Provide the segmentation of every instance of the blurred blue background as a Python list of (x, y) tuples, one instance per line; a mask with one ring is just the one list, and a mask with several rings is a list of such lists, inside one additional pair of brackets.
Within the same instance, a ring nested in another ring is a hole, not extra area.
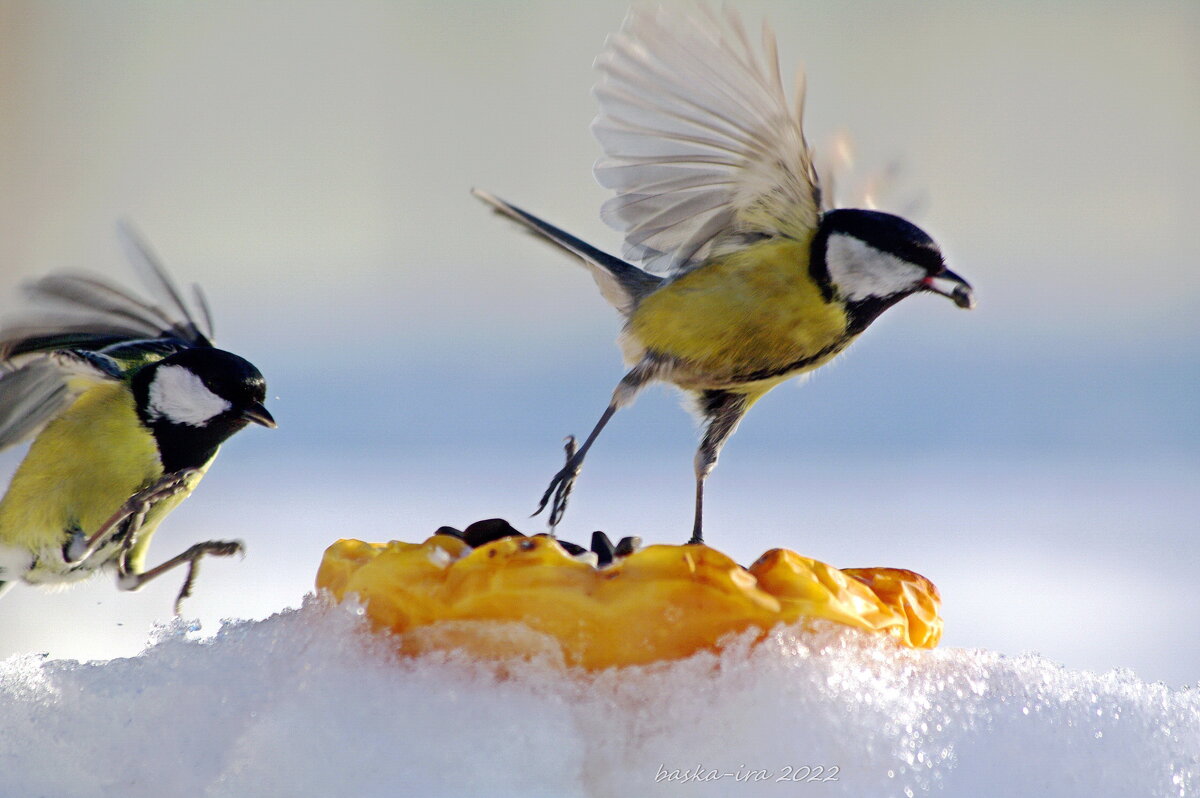
[[(620, 240), (597, 215), (606, 193), (591, 180), (592, 59), (623, 18), (625, 2), (109, 3), (0, 0), (0, 311), (18, 307), (21, 280), (66, 267), (132, 280), (114, 239), (114, 220), (133, 218), (180, 280), (204, 284), (215, 311), (219, 343), (253, 360), (267, 376), (279, 431), (252, 429), (232, 440), (203, 486), (159, 532), (150, 560), (164, 559), (201, 538), (243, 537), (245, 562), (206, 561), (188, 611), (211, 629), (220, 617), (256, 618), (297, 603), (310, 587), (324, 547), (339, 537), (420, 539), (438, 526), (500, 515), (533, 532), (543, 521), (526, 517), (560, 462), (563, 435), (587, 433), (623, 371), (613, 340), (620, 326), (583, 269), (488, 214), (467, 192), (480, 185), (614, 252)], [(781, 386), (751, 412), (708, 484), (708, 540), (745, 563), (778, 545), (842, 566), (891, 565), (922, 571), (942, 588), (948, 645), (1040, 652), (1076, 668), (1126, 667), (1173, 684), (1200, 681), (1195, 581), (1200, 559), (1200, 279), (1195, 197), (1200, 168), (1200, 9), (1193, 3), (825, 3), (739, 2), (751, 28), (765, 15), (778, 33), (785, 70), (802, 61), (808, 73), (808, 137), (828, 154), (848, 132), (855, 163), (838, 188), (849, 203), (872, 176), (903, 166), (884, 210), (907, 211), (943, 245), (952, 267), (975, 284), (980, 308), (967, 314), (938, 297), (915, 297), (888, 313), (842, 359), (801, 386)], [(577, 541), (596, 529), (679, 543), (689, 534), (695, 426), (668, 389), (652, 389), (613, 422), (593, 451), (560, 534)], [(0, 602), (0, 656), (31, 650), (87, 659), (136, 653), (153, 622), (167, 619), (179, 579), (169, 577), (140, 594), (118, 594), (107, 578), (56, 594), (18, 587)], [(7, 474), (20, 451), (0, 455)]]

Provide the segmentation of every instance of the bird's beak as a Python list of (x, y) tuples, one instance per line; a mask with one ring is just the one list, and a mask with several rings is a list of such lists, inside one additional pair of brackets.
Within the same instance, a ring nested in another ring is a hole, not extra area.
[(925, 290), (951, 298), (959, 308), (970, 309), (975, 308), (975, 301), (972, 288), (966, 280), (948, 269), (943, 269), (940, 273), (926, 277), (922, 282)]
[(267, 410), (261, 403), (255, 403), (243, 410), (242, 417), (248, 420), (268, 428), (275, 429), (277, 425), (271, 414)]

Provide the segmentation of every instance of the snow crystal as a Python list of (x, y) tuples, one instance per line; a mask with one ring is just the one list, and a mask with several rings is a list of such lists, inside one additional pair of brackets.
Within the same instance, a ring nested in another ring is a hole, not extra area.
[(758, 645), (735, 639), (721, 655), (703, 653), (682, 661), (589, 674), (563, 670), (552, 656), (492, 665), (454, 654), (407, 659), (394, 655), (387, 638), (367, 633), (360, 614), (310, 598), (303, 606), (260, 621), (228, 622), (208, 640), (183, 623), (165, 627), (139, 657), (90, 663), (19, 656), (0, 663), (0, 796), (430, 796), (793, 796), (911, 796), (930, 792), (954, 796), (1187, 796), (1200, 785), (1200, 693), (1141, 682), (1129, 672), (1075, 673), (1037, 656), (1011, 657), (971, 650), (909, 651), (853, 630), (825, 626), (810, 634), (781, 627)]

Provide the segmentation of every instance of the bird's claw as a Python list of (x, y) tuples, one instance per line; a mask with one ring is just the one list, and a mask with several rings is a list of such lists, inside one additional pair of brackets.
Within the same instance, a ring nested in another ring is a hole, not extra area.
[(188, 562), (188, 571), (174, 604), (174, 615), (181, 615), (182, 604), (185, 599), (191, 597), (197, 574), (199, 561), (204, 555), (221, 556), (230, 556), (237, 554), (244, 556), (245, 552), (244, 544), (240, 541), (207, 541), (196, 544), (183, 555), (183, 559)]
[(539, 515), (549, 503), (551, 509), (548, 518), (548, 524), (552, 531), (557, 526), (565, 512), (566, 505), (580, 471), (579, 465), (573, 466), (569, 465), (558, 472), (552, 480), (541, 499), (537, 508), (533, 515)]
[(564, 448), (567, 462), (555, 476), (541, 498), (538, 507), (532, 515), (537, 517), (549, 503), (551, 507), (548, 519), (548, 526), (552, 534), (564, 515), (568, 500), (581, 469), (581, 462), (576, 459), (577, 450), (575, 436), (569, 436), (565, 439)]

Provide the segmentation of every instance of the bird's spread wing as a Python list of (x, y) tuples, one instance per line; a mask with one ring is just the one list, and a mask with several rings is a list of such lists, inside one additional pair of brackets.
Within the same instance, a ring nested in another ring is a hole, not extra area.
[(739, 238), (782, 235), (805, 239), (818, 225), (821, 203), (818, 181), (802, 130), (803, 80), (797, 79), (797, 97), (790, 104), (781, 79), (773, 34), (764, 25), (762, 48), (754, 46), (734, 11), (718, 14), (705, 7), (656, 7), (634, 6), (619, 33), (610, 37), (596, 63), (601, 75), (594, 91), (601, 107), (592, 128), (605, 153), (595, 166), (596, 180), (617, 194), (602, 206), (603, 220), (625, 234), (625, 255), (656, 271), (677, 271), (704, 260), (715, 248), (736, 247)]
[(201, 322), (183, 301), (171, 279), (144, 243), (127, 224), (120, 227), (121, 240), (154, 301), (148, 302), (128, 291), (101, 278), (78, 274), (53, 274), (25, 286), (30, 308), (0, 327), (0, 361), (10, 361), (25, 354), (63, 349), (97, 350), (113, 344), (142, 339), (169, 339), (181, 346), (211, 346), (211, 326), (202, 296), (197, 292)]
[(125, 289), (96, 277), (72, 274), (53, 274), (26, 286), (28, 308), (0, 327), (0, 450), (33, 435), (74, 401), (80, 394), (96, 384), (123, 379), (129, 369), (183, 348), (211, 345), (207, 308), (198, 294), (201, 323), (180, 296), (170, 277), (130, 227), (121, 225), (121, 238), (154, 302), (145, 301)]
[(198, 320), (181, 296), (172, 279), (145, 241), (128, 222), (122, 222), (118, 227), (120, 241), (132, 263), (157, 303), (157, 308), (171, 323), (170, 333), (195, 345), (210, 345), (213, 337), (213, 328), (210, 311), (205, 297), (199, 285), (192, 285), (193, 294), (202, 322)]

